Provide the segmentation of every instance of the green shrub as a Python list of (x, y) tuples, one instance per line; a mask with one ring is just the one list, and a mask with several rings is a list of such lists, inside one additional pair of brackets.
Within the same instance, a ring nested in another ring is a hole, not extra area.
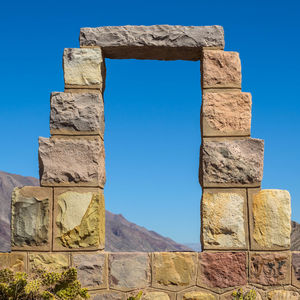
[(256, 291), (252, 289), (252, 290), (249, 291), (244, 293), (242, 289), (237, 290), (239, 291), (234, 291), (232, 294), (232, 300), (255, 300), (256, 298)]
[(140, 300), (142, 296), (142, 293), (144, 292), (140, 291), (135, 297), (132, 297), (132, 296), (127, 299), (128, 300)]
[(30, 276), (23, 272), (13, 273), (11, 270), (7, 269), (0, 270), (0, 300), (74, 300), (87, 299), (90, 297), (86, 289), (82, 288), (80, 283), (77, 279), (77, 271), (74, 267), (60, 273), (50, 272), (49, 273), (39, 269)]

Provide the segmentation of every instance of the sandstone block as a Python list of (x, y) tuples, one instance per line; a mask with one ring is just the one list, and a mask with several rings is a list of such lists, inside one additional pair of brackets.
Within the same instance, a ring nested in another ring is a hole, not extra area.
[(230, 52), (219, 50), (204, 50), (202, 59), (201, 64), (201, 70), (202, 88), (241, 88), (241, 64), (238, 52)]
[(91, 297), (92, 300), (125, 300), (125, 294), (113, 291), (106, 291), (102, 292), (100, 291), (98, 292), (90, 293)]
[(152, 286), (157, 288), (161, 288), (166, 290), (175, 291), (182, 290), (190, 286), (195, 285), (196, 281), (197, 257), (197, 253), (163, 252), (159, 252), (157, 253), (153, 253), (152, 262)]
[(250, 93), (232, 92), (207, 92), (203, 93), (202, 102), (201, 119), (202, 137), (219, 136), (250, 136), (251, 126), (251, 110), (252, 102)]
[(216, 296), (210, 293), (206, 292), (192, 291), (194, 292), (188, 292), (183, 295), (182, 299), (185, 300), (216, 300), (217, 298)]
[(170, 300), (170, 298), (168, 294), (164, 292), (144, 292), (141, 299), (144, 300)]
[[(262, 296), (260, 295), (264, 295), (264, 291), (260, 290), (259, 290), (255, 287), (249, 286), (245, 286), (247, 287), (242, 287), (242, 290), (244, 294), (250, 291), (250, 290), (254, 290), (256, 292), (256, 296), (255, 300), (262, 300)], [(233, 298), (232, 294), (240, 288), (235, 288), (237, 289), (232, 290), (221, 295), (219, 299), (222, 300), (232, 300), (237, 298)], [(243, 299), (249, 299), (244, 297)]]
[(199, 179), (202, 187), (241, 187), (260, 186), (263, 175), (264, 140), (254, 139), (250, 139), (226, 140), (204, 140), (201, 147), (199, 174)]
[(290, 249), (291, 220), (291, 201), (289, 192), (282, 190), (262, 190), (258, 192), (249, 192), (250, 206), (250, 222), (251, 250), (271, 250)]
[(105, 78), (105, 64), (101, 49), (99, 48), (90, 49), (84, 48), (68, 48), (64, 50), (63, 59), (64, 78), (65, 84), (65, 88), (93, 88), (100, 89), (100, 91), (104, 92)]
[(20, 252), (16, 253), (0, 253), (0, 270), (6, 268), (10, 269), (15, 272), (26, 272), (27, 270), (27, 253), (23, 253)]
[(94, 137), (86, 138), (80, 137), (72, 138), (59, 137), (55, 138), (39, 138), (39, 154), (40, 174), (41, 186), (85, 186), (104, 187), (105, 181), (105, 161), (104, 144), (100, 137)]
[(91, 250), (104, 249), (105, 243), (105, 209), (103, 192), (99, 189), (73, 188), (74, 189), (55, 188), (54, 195), (54, 243), (53, 247), (54, 251), (79, 250)]
[(103, 98), (100, 93), (71, 93), (53, 92), (51, 95), (50, 130), (51, 134), (74, 135), (82, 135), (99, 134), (103, 140), (104, 134), (104, 109)]
[(218, 190), (211, 189), (205, 189), (202, 195), (201, 212), (201, 220), (202, 224), (201, 229), (201, 233), (202, 249), (206, 250), (211, 249), (227, 249), (231, 250), (236, 249), (248, 249), (247, 235), (248, 237), (247, 230), (248, 225), (247, 218), (247, 198), (245, 189), (216, 189)]
[(156, 25), (152, 26), (112, 26), (93, 28), (81, 28), (80, 33), (80, 46), (100, 46), (104, 53), (104, 57), (119, 59), (145, 59), (168, 60), (199, 60), (201, 55), (201, 50), (203, 47), (224, 48), (224, 32), (222, 26), (189, 26)]
[(78, 278), (81, 283), (83, 287), (92, 288), (108, 288), (106, 279), (107, 277), (107, 270), (106, 255), (99, 253), (87, 253), (83, 254), (72, 254), (73, 261), (73, 265), (77, 270), (78, 274)]
[(249, 267), (250, 271), (249, 276), (249, 282), (259, 284), (265, 286), (279, 285), (290, 284), (291, 280), (290, 271), (291, 267), (290, 254), (287, 252), (251, 252), (250, 255)]
[(296, 287), (300, 289), (300, 252), (293, 252), (292, 255), (292, 284)]
[(299, 293), (293, 291), (281, 290), (276, 290), (268, 292), (267, 297), (268, 300), (299, 300), (300, 298), (300, 297)]
[(220, 289), (244, 285), (248, 284), (247, 283), (247, 256), (246, 252), (204, 252), (199, 254), (199, 263), (197, 281), (197, 285), (201, 287), (208, 288)]
[(61, 272), (69, 268), (70, 266), (70, 261), (69, 254), (63, 253), (30, 253), (29, 256), (29, 272), (33, 272), (37, 270), (43, 270), (49, 272)]
[(109, 277), (108, 275), (109, 285), (110, 289), (113, 289), (123, 291), (127, 291), (135, 289), (142, 289), (148, 287), (150, 284), (150, 259), (149, 254), (145, 253), (113, 253), (109, 254)]
[(52, 189), (40, 187), (27, 186), (20, 188), (15, 188), (12, 194), (12, 209), (11, 230), (12, 228), (11, 241), (13, 250), (46, 250), (50, 251), (51, 243), (51, 231), (52, 193)]

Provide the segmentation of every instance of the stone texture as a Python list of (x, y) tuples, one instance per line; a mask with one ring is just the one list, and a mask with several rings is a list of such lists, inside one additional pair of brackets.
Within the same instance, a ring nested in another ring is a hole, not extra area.
[(196, 281), (197, 257), (197, 253), (163, 252), (159, 252), (157, 253), (153, 253), (152, 262), (152, 286), (168, 290), (172, 290), (176, 291), (181, 290), (190, 286), (195, 285)]
[(51, 243), (51, 216), (50, 212), (52, 211), (52, 189), (39, 187), (26, 186), (21, 188), (15, 188), (12, 194), (12, 207), (11, 230), (12, 228), (11, 241), (13, 250), (46, 250), (50, 251)]
[(201, 62), (201, 70), (202, 88), (241, 88), (241, 64), (238, 52), (227, 52), (220, 50), (204, 50)]
[(263, 190), (249, 196), (251, 211), (250, 223), (251, 237), (251, 249), (256, 250), (265, 250), (290, 249), (291, 222), (291, 201), (289, 192), (282, 190)]
[(250, 282), (266, 286), (290, 284), (290, 267), (291, 269), (290, 254), (287, 252), (250, 252), (249, 270), (250, 268), (249, 278)]
[(263, 175), (264, 140), (254, 139), (222, 140), (204, 140), (201, 147), (201, 152), (199, 174), (199, 179), (202, 187), (217, 187), (260, 186)]
[(112, 291), (108, 291), (110, 292), (97, 292), (94, 294), (90, 293), (91, 297), (92, 300), (125, 300), (125, 295), (121, 293), (119, 293)]
[(90, 49), (84, 48), (65, 48), (63, 56), (63, 64), (64, 74), (65, 88), (97, 88), (104, 93), (105, 77), (105, 65), (104, 60), (102, 56), (102, 52), (100, 48)]
[(247, 283), (247, 257), (246, 252), (205, 252), (203, 253), (199, 253), (199, 264), (197, 280), (197, 285), (201, 287), (210, 288), (226, 288), (244, 285), (248, 284)]
[(170, 300), (170, 298), (168, 294), (164, 292), (147, 292), (143, 293), (143, 294), (141, 299), (144, 300)]
[(54, 212), (54, 244), (53, 248), (55, 251), (64, 250), (103, 249), (105, 245), (105, 209), (103, 192), (99, 189), (88, 189), (84, 188), (80, 189), (65, 189), (55, 188), (54, 199), (55, 199)]
[[(256, 294), (256, 296), (255, 300), (262, 300), (262, 298), (261, 294), (264, 294), (264, 292), (260, 290), (260, 292), (256, 287), (248, 286), (246, 287), (242, 287), (243, 293), (249, 292), (251, 290), (255, 290)], [(232, 297), (233, 292), (237, 291), (240, 288), (235, 288), (237, 289), (232, 290), (221, 295), (219, 299), (222, 300), (233, 300), (233, 295)]]
[(292, 284), (296, 287), (300, 289), (300, 252), (293, 252), (292, 255)]
[(8, 268), (15, 272), (25, 272), (27, 269), (27, 253), (23, 253), (20, 252), (16, 253), (0, 253), (0, 269), (7, 268)]
[(231, 250), (236, 249), (247, 249), (247, 230), (248, 224), (246, 214), (247, 216), (247, 206), (246, 190), (238, 189), (220, 189), (216, 190), (210, 189), (205, 189), (202, 195), (201, 212), (201, 220), (202, 224), (201, 229), (201, 233), (202, 249), (206, 250), (209, 249), (227, 249)]
[(50, 130), (51, 134), (78, 135), (99, 134), (103, 139), (104, 135), (104, 107), (103, 98), (100, 93), (71, 93), (53, 92), (51, 95)]
[(113, 253), (109, 254), (109, 277), (108, 277), (110, 289), (113, 289), (123, 291), (127, 291), (135, 289), (142, 289), (148, 287), (150, 284), (150, 261), (149, 254), (145, 253), (136, 253), (132, 252), (130, 253)]
[(276, 290), (268, 292), (267, 297), (268, 300), (299, 300), (300, 298), (300, 297), (299, 293), (293, 291), (279, 290)]
[(86, 138), (80, 137), (72, 138), (59, 137), (55, 138), (39, 138), (39, 153), (40, 175), (41, 185), (46, 186), (87, 186), (104, 187), (105, 181), (105, 161), (104, 144), (100, 137), (94, 137)]
[(99, 253), (93, 254), (95, 253), (86, 253), (82, 254), (72, 254), (73, 261), (73, 265), (77, 270), (78, 274), (78, 278), (81, 283), (83, 287), (94, 288), (108, 288), (106, 278), (107, 278), (106, 263), (106, 255)]
[(202, 137), (217, 136), (250, 136), (251, 126), (251, 108), (252, 102), (250, 93), (232, 92), (207, 92), (203, 93), (202, 102), (201, 119)]
[(108, 58), (123, 59), (144, 59), (167, 60), (199, 60), (201, 55), (201, 47), (224, 48), (224, 32), (222, 26), (189, 26), (167, 25), (139, 26), (132, 26), (112, 26), (93, 28), (81, 28), (80, 33), (80, 46), (100, 46), (104, 52), (104, 56)]
[(218, 299), (212, 294), (207, 292), (191, 291), (193, 292), (188, 292), (183, 295), (182, 299), (185, 300), (214, 300)]
[(69, 268), (70, 267), (70, 263), (69, 254), (64, 253), (32, 253), (30, 254), (29, 255), (29, 272), (33, 272), (40, 269), (44, 270), (48, 272), (61, 272)]

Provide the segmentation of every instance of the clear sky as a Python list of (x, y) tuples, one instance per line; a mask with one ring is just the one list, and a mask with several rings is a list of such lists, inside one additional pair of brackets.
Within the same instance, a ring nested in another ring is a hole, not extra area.
[[(0, 63), (1, 100), (0, 117), (1, 138), (0, 157), (0, 170), (38, 177), (38, 136), (49, 137), (49, 96), (51, 91), (63, 91), (62, 53), (65, 47), (79, 47), (79, 27), (93, 27), (111, 25), (145, 25), (162, 24), (185, 25), (223, 25), (225, 30), (225, 50), (238, 51), (242, 60), (243, 91), (251, 92), (253, 97), (252, 137), (265, 139), (265, 164), (263, 188), (276, 188), (289, 190), (292, 196), (293, 219), (300, 222), (300, 161), (299, 157), (300, 141), (300, 98), (299, 94), (300, 78), (300, 17), (300, 4), (297, 0), (275, 1), (199, 1), (154, 0), (150, 1), (29, 1), (6, 1), (1, 4), (0, 15), (1, 34)], [(115, 213), (121, 213), (129, 220), (180, 242), (199, 242), (201, 189), (197, 180), (200, 140), (200, 113), (201, 99), (199, 62), (176, 61), (172, 62), (123, 60), (106, 60), (107, 70), (107, 88), (105, 92), (105, 109), (106, 127), (105, 138), (107, 174), (107, 183), (105, 188), (106, 208)]]

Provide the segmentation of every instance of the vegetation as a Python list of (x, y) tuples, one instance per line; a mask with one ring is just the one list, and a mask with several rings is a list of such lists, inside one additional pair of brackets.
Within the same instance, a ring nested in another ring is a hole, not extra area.
[(132, 297), (132, 296), (127, 299), (128, 300), (140, 300), (142, 296), (142, 293), (144, 292), (140, 291), (135, 297)]
[(13, 273), (11, 270), (7, 269), (0, 270), (0, 300), (74, 300), (87, 299), (90, 297), (86, 289), (82, 288), (80, 283), (77, 279), (77, 271), (75, 268), (71, 268), (61, 273), (47, 272), (39, 270), (30, 276), (23, 272)]
[(242, 289), (237, 290), (239, 291), (234, 291), (232, 294), (232, 300), (255, 300), (256, 298), (256, 291), (252, 289), (249, 291), (244, 293)]

